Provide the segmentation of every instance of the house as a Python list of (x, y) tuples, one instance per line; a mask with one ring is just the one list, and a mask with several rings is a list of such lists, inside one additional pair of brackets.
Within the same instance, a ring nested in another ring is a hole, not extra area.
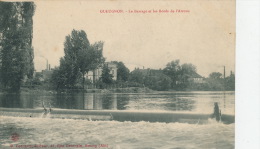
[(205, 79), (200, 75), (197, 73), (194, 74), (187, 80), (192, 82), (195, 83), (200, 83), (198, 84), (202, 83), (205, 83)]
[[(86, 78), (92, 81), (93, 82), (97, 80), (99, 80), (100, 76), (101, 78), (102, 72), (102, 68), (99, 68), (92, 71), (90, 71), (86, 74), (85, 78)], [(117, 65), (115, 63), (109, 62), (107, 62), (103, 65), (107, 65), (110, 70), (110, 74), (113, 76), (113, 80), (117, 80)]]

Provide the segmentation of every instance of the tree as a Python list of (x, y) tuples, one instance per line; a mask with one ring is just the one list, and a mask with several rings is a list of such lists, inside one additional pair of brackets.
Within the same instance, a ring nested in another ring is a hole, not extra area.
[(170, 77), (172, 80), (172, 87), (175, 87), (178, 80), (179, 75), (180, 73), (181, 67), (179, 63), (181, 62), (179, 60), (175, 60), (170, 62), (169, 62), (163, 70), (163, 73)]
[(113, 76), (114, 75), (110, 74), (110, 68), (109, 70), (108, 65), (105, 64), (103, 67), (101, 77), (102, 82), (106, 84), (112, 84), (113, 82)]
[(59, 75), (62, 79), (64, 76), (64, 86), (70, 87), (74, 87), (76, 83), (77, 79), (77, 75), (78, 76), (80, 72), (79, 73), (78, 59), (81, 47), (82, 48), (88, 48), (89, 44), (89, 42), (84, 34), (83, 31), (78, 31), (74, 30), (70, 33), (72, 34), (65, 37), (64, 47), (64, 51), (65, 55), (60, 61), (60, 71), (62, 71), (64, 73)]
[(220, 79), (222, 75), (220, 72), (212, 72), (211, 74), (210, 72), (209, 78), (212, 79)]
[(196, 70), (197, 72), (196, 67), (196, 66), (190, 63), (185, 63), (181, 65), (181, 71), (180, 69), (181, 73), (182, 74), (186, 74), (190, 76), (191, 76), (197, 73)]
[(151, 89), (156, 90), (163, 91), (167, 90), (171, 88), (171, 84), (172, 82), (171, 78), (166, 75), (162, 73), (157, 73), (154, 75), (150, 75), (146, 76), (144, 82), (145, 86), (149, 87)]
[(33, 2), (23, 2), (22, 8), (23, 12), (22, 14), (21, 12), (23, 23), (24, 21), (25, 30), (24, 34), (26, 34), (26, 38), (24, 38), (24, 39), (28, 45), (27, 50), (28, 54), (27, 52), (27, 75), (29, 79), (31, 79), (33, 78), (34, 70), (34, 61), (33, 63), (34, 55), (34, 50), (32, 46), (33, 28), (33, 16), (35, 11), (35, 7), (36, 7)]
[(129, 72), (130, 72), (128, 68), (125, 66), (123, 62), (121, 62), (113, 61), (113, 64), (114, 62), (117, 66), (117, 80), (122, 81), (128, 81), (129, 76)]
[(78, 68), (76, 64), (74, 64), (70, 61), (67, 60), (67, 61), (63, 58), (61, 58), (60, 61), (59, 74), (59, 78), (57, 78), (58, 84), (58, 88), (63, 88), (70, 89), (75, 88), (75, 86), (80, 77), (80, 74), (77, 68)]
[(0, 59), (1, 57), (0, 63), (1, 62), (0, 66), (1, 72), (1, 82), (5, 88), (16, 92), (20, 90), (21, 82), (25, 75), (30, 79), (32, 78), (34, 70), (33, 58), (34, 58), (32, 43), (32, 29), (33, 23), (32, 18), (34, 14), (35, 6), (33, 2), (15, 2), (11, 3), (9, 2), (0, 2), (0, 50), (1, 54)]
[(144, 79), (145, 77), (141, 71), (137, 68), (137, 69), (134, 70), (130, 73), (129, 78), (130, 81), (142, 84), (144, 83)]
[(235, 90), (235, 75), (233, 74), (229, 74), (231, 75), (227, 77), (226, 80), (226, 89), (229, 90)]
[(222, 74), (219, 72), (212, 72), (206, 80), (207, 83), (210, 90), (225, 90), (225, 81), (222, 77), (221, 79)]
[(196, 66), (192, 64), (188, 63), (183, 63), (185, 64), (182, 64), (178, 74), (179, 74), (178, 79), (179, 83), (180, 81), (179, 87), (181, 87), (183, 89), (187, 87), (189, 83), (189, 81), (188, 80), (193, 77), (199, 76), (196, 71)]
[(104, 43), (100, 41), (98, 42), (97, 42), (85, 49), (80, 49), (78, 60), (79, 69), (81, 73), (82, 77), (82, 84), (84, 90), (85, 78), (86, 73), (99, 67), (104, 63), (103, 52), (103, 47)]
[(64, 47), (64, 51), (65, 55), (60, 61), (60, 67), (58, 73), (60, 78), (55, 77), (53, 78), (56, 78), (56, 84), (58, 88), (62, 87), (63, 88), (74, 88), (80, 76), (82, 79), (82, 85), (84, 89), (85, 75), (87, 72), (96, 68), (103, 63), (104, 59), (102, 54), (103, 50), (103, 42), (97, 42), (92, 45), (90, 45), (89, 41), (86, 34), (83, 30), (78, 31), (76, 30), (72, 30), (71, 35), (66, 36), (65, 38)]

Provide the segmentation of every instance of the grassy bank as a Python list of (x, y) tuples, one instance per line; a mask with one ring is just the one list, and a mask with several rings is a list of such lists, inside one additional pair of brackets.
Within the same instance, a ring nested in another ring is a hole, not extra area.
[(86, 89), (85, 92), (90, 93), (148, 93), (155, 92), (155, 91), (148, 88), (132, 87), (128, 87), (130, 88), (122, 88), (106, 89)]
[[(64, 93), (73, 91), (74, 92), (80, 92), (84, 91), (86, 93), (146, 93), (157, 92), (148, 88), (134, 87), (130, 87), (128, 88), (121, 88), (103, 89), (87, 89), (83, 90), (79, 89), (71, 90), (61, 90), (63, 91), (60, 91)], [(21, 88), (20, 92), (23, 93), (33, 94), (40, 95), (45, 94), (43, 95), (50, 94), (55, 94), (58, 92), (55, 90), (49, 90), (38, 88)]]

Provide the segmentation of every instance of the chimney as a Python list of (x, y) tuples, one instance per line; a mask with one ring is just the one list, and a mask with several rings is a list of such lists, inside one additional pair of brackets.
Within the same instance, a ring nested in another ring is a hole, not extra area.
[(51, 67), (49, 63), (49, 70), (51, 70)]
[(224, 80), (225, 78), (225, 65), (224, 67)]
[(49, 67), (48, 62), (48, 61), (47, 59), (46, 70), (48, 70), (48, 65)]

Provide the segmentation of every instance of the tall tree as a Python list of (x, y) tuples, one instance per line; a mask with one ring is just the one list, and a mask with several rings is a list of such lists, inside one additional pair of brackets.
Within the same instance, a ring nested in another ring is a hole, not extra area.
[(163, 70), (164, 74), (165, 74), (171, 78), (172, 80), (172, 87), (175, 87), (177, 83), (179, 74), (180, 74), (181, 67), (179, 63), (180, 63), (180, 60), (176, 60), (169, 62)]
[(22, 19), (25, 29), (24, 33), (26, 37), (25, 39), (24, 37), (25, 42), (26, 42), (28, 47), (27, 48), (27, 74), (26, 74), (29, 79), (31, 79), (33, 78), (34, 70), (34, 61), (33, 63), (34, 57), (34, 50), (32, 46), (33, 30), (33, 16), (35, 11), (35, 7), (34, 3), (30, 2), (23, 2), (22, 9), (23, 10), (21, 16), (22, 14)]
[(77, 81), (77, 77), (79, 74), (78, 58), (80, 53), (80, 49), (84, 49), (89, 47), (89, 42), (84, 31), (78, 31), (74, 30), (70, 33), (72, 34), (65, 37), (64, 48), (64, 52), (65, 54), (63, 58), (61, 58), (60, 63), (60, 69), (62, 72), (65, 71), (65, 73), (59, 75), (62, 75), (59, 77), (65, 77), (64, 84), (65, 82), (64, 86), (66, 86), (70, 88), (75, 86)]
[(100, 65), (101, 65), (104, 60), (102, 53), (103, 51), (103, 42), (100, 41), (90, 45), (90, 43), (85, 32), (86, 31), (80, 30), (81, 31), (73, 30), (72, 30), (71, 34), (67, 36), (66, 36), (64, 44), (64, 51), (65, 55), (60, 61), (60, 66), (59, 70), (56, 75), (60, 77), (53, 77), (54, 79), (56, 78), (56, 84), (58, 88), (71, 88), (75, 87), (76, 84), (79, 79), (80, 75), (82, 79), (82, 85), (84, 89), (85, 75), (86, 73), (91, 70), (95, 69)]
[(99, 67), (104, 63), (103, 52), (103, 47), (104, 43), (100, 41), (93, 44), (87, 48), (85, 49), (80, 49), (78, 60), (78, 64), (80, 72), (81, 72), (82, 78), (82, 84), (84, 90), (85, 78), (86, 73)]
[(130, 70), (126, 67), (124, 63), (120, 61), (121, 62), (115, 61), (112, 62), (115, 63), (117, 66), (117, 80), (123, 81), (127, 81), (129, 77)]
[(33, 2), (0, 2), (0, 46), (1, 58), (0, 62), (1, 62), (0, 66), (1, 72), (1, 80), (4, 87), (13, 91), (20, 91), (21, 81), (26, 74), (28, 78), (32, 78), (34, 70), (33, 59), (32, 35), (32, 31), (33, 23), (32, 18), (34, 14), (35, 6)]
[(196, 68), (196, 66), (192, 64), (188, 63), (185, 63), (181, 65), (181, 70), (180, 68), (179, 72), (180, 70), (178, 80), (179, 80), (183, 87), (187, 87), (188, 83), (188, 79), (190, 78), (199, 76), (196, 71), (197, 71)]
[(113, 76), (114, 75), (110, 74), (110, 70), (107, 64), (106, 63), (103, 67), (101, 77), (102, 82), (106, 84), (112, 84), (113, 82)]

